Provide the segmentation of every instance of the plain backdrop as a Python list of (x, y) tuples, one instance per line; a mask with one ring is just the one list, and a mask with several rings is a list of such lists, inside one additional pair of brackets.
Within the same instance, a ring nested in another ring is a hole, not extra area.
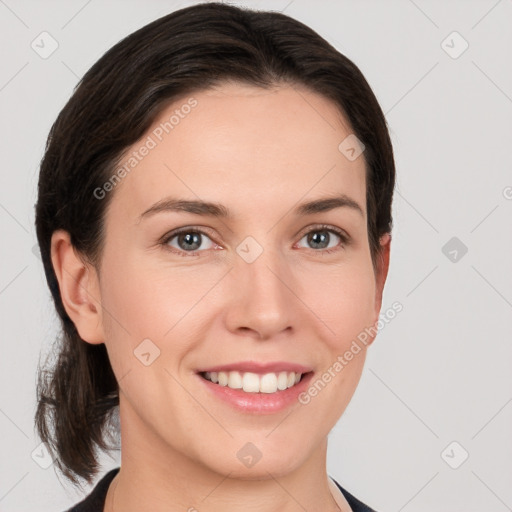
[[(380, 512), (471, 512), (512, 510), (512, 181), (512, 0), (449, 1), (413, 0), (347, 1), (277, 0), (234, 2), (244, 6), (281, 11), (311, 26), (358, 65), (373, 89), (385, 113), (395, 149), (398, 176), (393, 208), (394, 222), (391, 262), (382, 311), (398, 300), (404, 309), (382, 329), (370, 350), (360, 384), (349, 407), (329, 436), (328, 471), (347, 489)], [(0, 374), (0, 512), (61, 511), (83, 498), (57, 474), (53, 464), (45, 469), (35, 461), (40, 442), (34, 430), (36, 366), (41, 352), (48, 348), (59, 329), (35, 245), (34, 210), (39, 165), (49, 128), (80, 78), (104, 52), (123, 37), (160, 16), (197, 2), (151, 1), (54, 1), (0, 0), (0, 32), (3, 62), (0, 68), (1, 148), (0, 224), (1, 248), (0, 283), (1, 339)], [(59, 45), (49, 57), (34, 49), (42, 36)], [(99, 477), (120, 463), (117, 453), (103, 458)]]

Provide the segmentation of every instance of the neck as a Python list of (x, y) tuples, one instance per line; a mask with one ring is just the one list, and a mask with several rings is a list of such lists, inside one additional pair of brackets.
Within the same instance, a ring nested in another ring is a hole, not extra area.
[[(234, 512), (242, 509), (247, 512), (291, 512), (307, 510), (320, 510), (330, 512), (351, 512), (350, 507), (341, 493), (329, 479), (326, 470), (326, 458), (327, 438), (322, 442), (305, 462), (294, 470), (283, 474), (262, 470), (257, 478), (247, 479), (234, 478), (230, 472), (224, 474), (214, 471), (200, 462), (165, 444), (156, 436), (136, 434), (135, 429), (122, 429), (121, 468), (109, 487), (105, 504), (104, 512), (133, 512), (143, 510), (155, 512), (200, 512), (206, 510), (210, 512)], [(133, 421), (125, 424), (133, 427)]]

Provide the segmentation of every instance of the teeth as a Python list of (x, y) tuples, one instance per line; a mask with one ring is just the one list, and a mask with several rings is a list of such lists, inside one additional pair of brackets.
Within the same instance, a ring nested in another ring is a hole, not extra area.
[[(277, 387), (279, 390), (283, 390), (287, 388), (287, 384), (288, 380), (286, 372), (280, 372), (277, 379)], [(300, 374), (298, 374), (300, 379)]]
[(225, 372), (219, 372), (218, 377), (218, 384), (222, 386), (226, 386), (228, 383), (228, 374)]
[(240, 373), (236, 371), (232, 371), (234, 372), (229, 372), (228, 381), (228, 387), (232, 388), (233, 389), (239, 389), (243, 387), (243, 381), (242, 377)]
[(256, 373), (245, 372), (242, 378), (243, 386), (243, 390), (246, 392), (260, 392), (260, 379)]
[(272, 393), (292, 387), (300, 381), (302, 373), (289, 372), (269, 373), (262, 375), (250, 372), (242, 372), (236, 371), (222, 372), (206, 372), (202, 375), (207, 379), (214, 383), (234, 389), (243, 389), (243, 391), (253, 393)]

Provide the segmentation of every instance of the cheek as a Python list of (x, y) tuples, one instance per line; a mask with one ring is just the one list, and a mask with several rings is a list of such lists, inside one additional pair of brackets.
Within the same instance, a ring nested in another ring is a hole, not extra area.
[(315, 272), (305, 272), (301, 279), (301, 286), (304, 291), (303, 300), (326, 327), (327, 338), (333, 348), (340, 348), (351, 341), (363, 330), (374, 322), (375, 296), (375, 283), (372, 269), (365, 265), (340, 265), (336, 267), (317, 268)]
[[(159, 290), (144, 272), (144, 268), (136, 265), (128, 257), (118, 258), (114, 251), (105, 251), (102, 267), (101, 285), (101, 298), (103, 313), (102, 317), (106, 338), (105, 342), (114, 372), (119, 381), (130, 372), (144, 368), (140, 361), (136, 359), (137, 347), (146, 347), (148, 338), (154, 345), (152, 352), (152, 357), (156, 356), (163, 348), (160, 340), (162, 332), (170, 328), (169, 323), (166, 318), (161, 316), (161, 309), (156, 307), (159, 303)], [(128, 381), (123, 380), (125, 386)]]
[(102, 304), (118, 324), (117, 328), (124, 328), (133, 337), (150, 337), (161, 338), (186, 311), (186, 306), (193, 298), (198, 301), (197, 288), (188, 286), (178, 271), (162, 268), (157, 269), (138, 258), (127, 256), (120, 260), (113, 255), (105, 255), (104, 262), (104, 276), (102, 280)]
[(212, 290), (221, 279), (225, 272), (224, 268), (175, 266), (172, 268), (159, 262), (153, 265), (141, 259), (125, 257), (121, 260), (113, 254), (109, 255), (105, 254), (101, 282), (101, 295), (104, 312), (103, 320), (108, 334), (109, 349), (118, 360), (122, 358), (124, 367), (130, 364), (134, 349), (145, 339), (151, 339), (165, 356), (168, 347), (172, 345), (172, 361), (167, 357), (161, 357), (171, 366), (178, 364), (181, 355), (185, 353), (201, 340), (200, 332), (201, 322), (217, 308), (221, 307), (219, 301), (212, 302)]

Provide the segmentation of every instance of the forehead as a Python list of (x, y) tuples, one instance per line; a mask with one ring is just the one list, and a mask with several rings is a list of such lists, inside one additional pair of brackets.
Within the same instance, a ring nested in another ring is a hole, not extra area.
[(128, 171), (115, 189), (115, 197), (110, 208), (127, 218), (134, 219), (154, 203), (167, 196), (209, 200), (229, 204), (229, 209), (243, 216), (282, 206), (294, 204), (307, 196), (345, 193), (359, 202), (365, 210), (365, 165), (363, 155), (351, 162), (338, 147), (351, 133), (350, 125), (332, 101), (303, 88), (283, 86), (268, 90), (240, 84), (224, 84), (215, 88), (191, 94), (167, 106), (142, 138), (125, 152), (121, 164)]

